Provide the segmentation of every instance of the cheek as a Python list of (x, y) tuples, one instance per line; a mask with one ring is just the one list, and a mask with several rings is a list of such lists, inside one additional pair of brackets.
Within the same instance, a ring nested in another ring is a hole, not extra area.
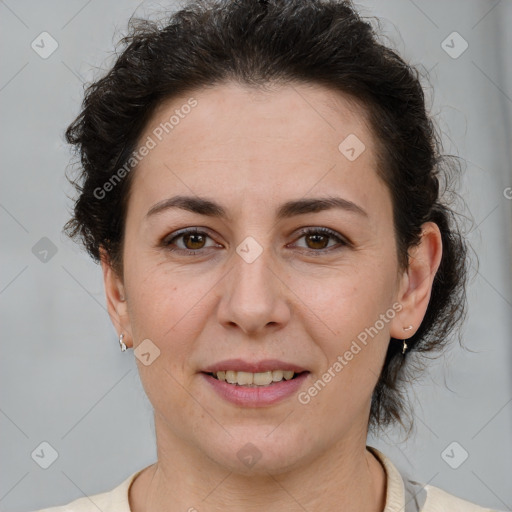
[(167, 270), (164, 263), (149, 266), (139, 265), (131, 265), (130, 272), (126, 277), (127, 286), (132, 296), (132, 306), (130, 314), (130, 320), (142, 336), (148, 337), (152, 336), (156, 339), (163, 341), (173, 337), (182, 329), (196, 325), (198, 313), (201, 309), (201, 302), (214, 283), (213, 276), (204, 275), (200, 278), (192, 278), (190, 273), (181, 273), (179, 269)]
[(293, 277), (289, 287), (300, 297), (304, 314), (308, 317), (332, 339), (335, 346), (341, 347), (350, 339), (354, 337), (366, 327), (373, 325), (381, 314), (385, 313), (392, 303), (394, 282), (392, 278), (393, 274), (391, 269), (384, 269), (371, 263), (363, 265), (353, 266), (340, 269), (335, 269), (319, 279), (305, 279), (303, 275)]
[[(393, 300), (393, 272), (391, 268), (384, 268), (376, 262), (341, 270), (320, 281), (310, 281), (302, 285), (300, 296), (305, 297), (303, 309), (305, 318), (310, 318), (305, 327), (317, 344), (323, 355), (323, 364), (316, 379), (321, 379), (316, 388), (321, 391), (317, 406), (328, 408), (326, 412), (341, 419), (356, 414), (356, 410), (368, 403), (380, 373), (389, 341), (389, 328), (396, 311), (392, 308)], [(332, 410), (332, 404), (339, 404)], [(318, 391), (311, 389), (312, 394)], [(340, 396), (344, 397), (340, 403)]]
[(188, 410), (190, 406), (190, 398), (182, 386), (188, 387), (191, 356), (196, 349), (195, 342), (203, 328), (201, 308), (201, 300), (205, 292), (196, 287), (201, 283), (186, 279), (177, 272), (165, 272), (162, 265), (149, 268), (143, 268), (133, 265), (130, 269), (130, 275), (126, 275), (126, 282), (131, 296), (130, 319), (136, 352), (139, 344), (148, 338), (157, 348), (157, 356), (149, 365), (145, 365), (142, 360), (137, 357), (136, 361), (141, 381), (148, 397), (154, 408), (166, 416), (175, 410)]

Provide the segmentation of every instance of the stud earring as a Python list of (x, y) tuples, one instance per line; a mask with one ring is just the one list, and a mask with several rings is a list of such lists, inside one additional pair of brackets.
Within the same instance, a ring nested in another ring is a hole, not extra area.
[(124, 336), (124, 334), (121, 334), (119, 337), (119, 342), (122, 353), (123, 352), (127, 350), (127, 347), (123, 340)]
[[(405, 339), (403, 341), (403, 345), (402, 354), (404, 355), (408, 347), (408, 346)], [(411, 325), (407, 326), (409, 327), (404, 327), (403, 329), (404, 331), (408, 331), (412, 329), (414, 327)]]

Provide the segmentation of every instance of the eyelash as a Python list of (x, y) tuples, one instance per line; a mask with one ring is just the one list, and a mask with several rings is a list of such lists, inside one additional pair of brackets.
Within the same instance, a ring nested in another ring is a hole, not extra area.
[[(351, 243), (334, 231), (324, 227), (309, 227), (301, 229), (299, 238), (297, 240), (311, 234), (320, 234), (331, 238), (337, 241), (340, 246), (338, 247), (329, 247), (322, 249), (314, 250), (316, 249), (298, 248), (302, 251), (304, 251), (314, 255), (321, 255), (333, 251), (339, 250), (346, 246), (351, 246)], [(171, 238), (167, 237), (162, 241), (162, 245), (169, 251), (179, 253), (183, 253), (186, 255), (195, 255), (204, 252), (205, 248), (194, 250), (175, 248), (170, 247), (174, 241), (184, 236), (193, 234), (202, 235), (211, 238), (207, 232), (194, 228), (188, 228), (174, 234)]]

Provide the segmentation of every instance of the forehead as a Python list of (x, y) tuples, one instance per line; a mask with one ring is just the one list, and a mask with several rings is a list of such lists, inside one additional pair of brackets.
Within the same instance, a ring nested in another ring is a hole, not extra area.
[[(268, 90), (259, 90), (231, 83), (197, 90), (166, 101), (159, 105), (140, 137), (139, 144), (151, 138), (156, 145), (139, 163), (135, 172), (132, 194), (142, 196), (141, 201), (153, 203), (172, 193), (211, 195), (212, 189), (217, 194), (249, 193), (263, 197), (275, 196), (285, 191), (302, 197), (314, 186), (315, 192), (330, 191), (333, 186), (342, 186), (349, 194), (367, 195), (373, 187), (381, 187), (376, 172), (375, 146), (364, 108), (351, 98), (318, 85), (302, 84), (275, 86)], [(347, 159), (347, 144), (361, 154), (355, 159)]]
[(145, 131), (150, 134), (161, 123), (165, 123), (175, 111), (183, 110), (192, 96), (198, 104), (182, 117), (166, 138), (170, 145), (173, 139), (181, 145), (192, 144), (195, 150), (201, 148), (214, 153), (216, 145), (225, 146), (235, 140), (245, 140), (241, 150), (253, 149), (257, 153), (257, 142), (276, 147), (286, 144), (284, 149), (293, 144), (306, 145), (314, 150), (310, 155), (317, 156), (324, 150), (323, 146), (337, 146), (346, 135), (357, 132), (370, 145), (370, 130), (366, 123), (366, 112), (362, 105), (351, 97), (315, 84), (293, 84), (268, 86), (263, 90), (228, 82), (199, 90), (165, 101), (159, 105)]

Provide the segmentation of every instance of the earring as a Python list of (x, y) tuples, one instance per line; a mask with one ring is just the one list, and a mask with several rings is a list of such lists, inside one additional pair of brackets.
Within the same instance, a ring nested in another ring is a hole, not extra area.
[(127, 347), (123, 340), (124, 336), (124, 334), (121, 334), (119, 337), (119, 342), (121, 349), (122, 353), (123, 352), (127, 350)]
[[(404, 338), (403, 342), (403, 346), (402, 353), (404, 355), (408, 347), (407, 343), (406, 345), (406, 341)], [(404, 331), (408, 331), (412, 329), (414, 327), (411, 325), (407, 326), (409, 327), (404, 327), (403, 329)]]

